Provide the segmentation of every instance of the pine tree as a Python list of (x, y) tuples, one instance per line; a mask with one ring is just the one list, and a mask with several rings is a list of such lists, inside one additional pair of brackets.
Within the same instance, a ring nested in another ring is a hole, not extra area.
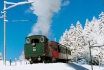
[[(70, 31), (66, 30), (63, 34), (63, 36), (61, 36), (60, 43), (70, 48), (71, 49), (72, 57), (73, 55), (73, 60), (76, 61), (76, 56), (78, 60), (81, 56), (82, 57), (88, 61), (89, 63), (90, 61), (89, 50), (89, 46), (88, 41), (90, 41), (90, 43), (92, 46), (97, 45), (104, 45), (104, 12), (102, 12), (99, 16), (100, 19), (96, 19), (94, 16), (93, 18), (90, 22), (87, 18), (85, 23), (84, 30), (82, 27), (81, 23), (78, 21), (76, 25), (76, 29), (72, 23), (69, 30)], [(104, 47), (98, 48), (100, 47), (95, 47), (90, 49), (92, 50), (90, 51), (94, 51), (92, 52), (93, 64), (98, 64), (99, 62), (98, 58), (99, 59), (103, 62), (104, 60)]]
[(104, 24), (104, 12), (102, 12), (99, 16), (101, 22)]
[(72, 53), (73, 60), (76, 61), (77, 61), (77, 47), (76, 40), (77, 42), (76, 35), (76, 29), (73, 24), (71, 24), (69, 33), (70, 37), (69, 35), (70, 43), (70, 49), (72, 50), (71, 54)]
[(76, 37), (77, 41), (76, 39), (77, 44), (76, 42), (77, 46), (77, 50), (79, 59), (81, 59), (79, 58), (84, 56), (82, 56), (84, 51), (85, 51), (83, 45), (84, 47), (84, 42), (83, 29), (81, 24), (78, 20), (76, 27)]
[(19, 56), (19, 60), (21, 61), (25, 60), (24, 49)]

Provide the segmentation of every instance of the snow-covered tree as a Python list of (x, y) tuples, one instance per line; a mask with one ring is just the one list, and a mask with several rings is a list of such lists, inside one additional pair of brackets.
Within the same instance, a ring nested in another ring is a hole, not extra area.
[(87, 51), (84, 49), (86, 48), (82, 46), (85, 46), (85, 42), (83, 34), (83, 29), (81, 23), (78, 21), (76, 25), (76, 40), (77, 44), (76, 42), (77, 46), (77, 53), (79, 58), (84, 56), (81, 55), (86, 55), (82, 52)]
[[(70, 48), (71, 50), (72, 55), (75, 62), (75, 60), (76, 56), (78, 60), (81, 56), (82, 57), (87, 61), (90, 62), (89, 50), (89, 46), (88, 41), (90, 41), (90, 44), (93, 45), (103, 45), (104, 43), (104, 12), (103, 12), (99, 15), (99, 19), (97, 19), (94, 17), (93, 16), (92, 21), (89, 21), (87, 18), (86, 20), (84, 28), (82, 28), (82, 26), (80, 22), (78, 21), (76, 24), (76, 28), (72, 23), (68, 32), (67, 28), (66, 30), (63, 34), (63, 36), (61, 36), (61, 38), (59, 42), (64, 45)], [(104, 47), (100, 48), (99, 47), (90, 48), (92, 49), (90, 50), (94, 52), (92, 52), (93, 64), (98, 64), (99, 62), (98, 58), (101, 60), (99, 61), (104, 61), (104, 55), (103, 57), (104, 53)]]
[(102, 12), (99, 16), (101, 22), (104, 24), (104, 12)]
[(19, 56), (19, 60), (21, 61), (25, 60), (24, 51), (24, 49)]
[(63, 33), (63, 37), (61, 37), (60, 42), (61, 44), (64, 43), (64, 45), (67, 45), (68, 41), (67, 43), (68, 39), (68, 32), (66, 28), (65, 33)]

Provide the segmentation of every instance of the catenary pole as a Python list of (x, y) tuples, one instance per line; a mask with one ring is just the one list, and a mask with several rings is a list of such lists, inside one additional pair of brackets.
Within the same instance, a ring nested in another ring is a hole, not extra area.
[[(99, 45), (93, 46), (95, 45), (90, 45), (90, 41), (88, 41), (89, 46), (89, 50), (91, 63), (91, 70), (93, 70), (93, 67), (91, 54), (91, 48), (94, 47), (99, 47), (100, 50), (100, 47), (104, 47), (104, 45)], [(100, 65), (100, 55), (99, 57), (99, 67)]]
[[(6, 22), (9, 20), (6, 20), (6, 10), (7, 10), (16, 6), (26, 4), (30, 4), (34, 2), (23, 2), (13, 3), (4, 1), (4, 8), (2, 13), (5, 15), (3, 15), (4, 21), (4, 64), (6, 67)], [(11, 4), (13, 5), (6, 8), (6, 4)]]
[(93, 70), (92, 60), (91, 53), (91, 48), (90, 41), (88, 41), (89, 45), (89, 49), (90, 55), (91, 65), (91, 69)]
[(5, 11), (6, 7), (6, 2), (4, 0), (4, 63), (6, 66), (6, 21), (7, 23), (6, 16), (6, 9)]

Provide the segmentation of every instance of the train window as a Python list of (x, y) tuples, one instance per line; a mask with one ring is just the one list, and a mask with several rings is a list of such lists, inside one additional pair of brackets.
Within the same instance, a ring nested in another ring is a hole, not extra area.
[(54, 46), (54, 50), (57, 50), (57, 48), (58, 47)]
[(64, 48), (62, 46), (62, 53), (64, 53)]
[(58, 44), (58, 52), (60, 52), (60, 48)]
[(52, 49), (57, 50), (57, 47), (55, 46), (52, 47), (54, 48)]
[(41, 37), (40, 40), (40, 42), (44, 42), (44, 37)]
[(27, 41), (25, 42), (29, 44), (30, 43), (30, 39), (28, 37), (26, 40)]
[(68, 54), (71, 55), (71, 51), (69, 47), (68, 50)]
[(63, 47), (63, 52), (65, 55), (65, 49)]
[(62, 47), (60, 47), (60, 51), (62, 54)]
[(66, 49), (63, 45), (63, 53), (65, 54), (66, 53)]
[(33, 39), (32, 38), (31, 43), (39, 43), (39, 39)]
[(68, 55), (69, 54), (69, 50), (67, 50)]
[(61, 46), (61, 53), (63, 53), (63, 48)]
[(69, 50), (68, 49), (68, 54), (71, 55), (71, 51)]

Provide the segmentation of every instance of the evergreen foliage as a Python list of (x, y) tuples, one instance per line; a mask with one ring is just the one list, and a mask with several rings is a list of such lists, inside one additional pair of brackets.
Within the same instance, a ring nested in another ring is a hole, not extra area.
[[(90, 41), (90, 44), (93, 45), (104, 45), (104, 12), (103, 12), (99, 15), (99, 19), (98, 19), (94, 17), (93, 16), (92, 21), (89, 21), (87, 18), (86, 20), (84, 28), (82, 26), (80, 22), (78, 21), (76, 24), (76, 28), (72, 23), (68, 32), (67, 28), (61, 37), (59, 42), (64, 45), (70, 48), (72, 51), (71, 51), (74, 62), (75, 61), (81, 58), (83, 58), (90, 64), (89, 49), (88, 41)], [(104, 47), (102, 47), (98, 48), (100, 47), (95, 47), (91, 49), (92, 53), (93, 64), (97, 65), (97, 63), (98, 65), (100, 60), (100, 62), (104, 62)]]

